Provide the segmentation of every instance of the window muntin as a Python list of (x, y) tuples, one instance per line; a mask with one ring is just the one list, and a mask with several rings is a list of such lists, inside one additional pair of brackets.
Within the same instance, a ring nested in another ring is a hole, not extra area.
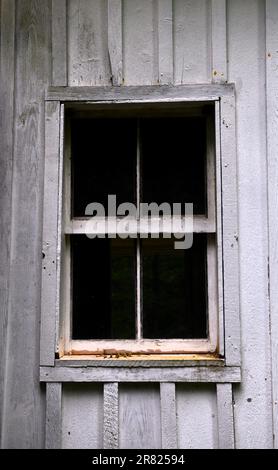
[[(181, 194), (182, 184), (174, 186), (177, 195), (186, 202), (186, 195), (191, 195), (195, 202), (194, 229), (196, 239), (202, 237), (206, 246), (205, 254), (198, 264), (204, 267), (200, 276), (202, 288), (201, 296), (197, 296), (195, 287), (196, 305), (192, 308), (191, 317), (195, 308), (199, 317), (199, 330), (194, 323), (193, 319), (185, 334), (185, 322), (175, 332), (175, 336), (170, 338), (167, 330), (165, 317), (156, 336), (151, 327), (150, 310), (146, 305), (147, 284), (144, 278), (144, 255), (142, 249), (148, 242), (141, 239), (138, 233), (135, 262), (136, 266), (136, 285), (133, 292), (137, 292), (135, 313), (130, 310), (130, 326), (135, 316), (135, 340), (133, 325), (127, 333), (99, 334), (96, 327), (94, 335), (86, 333), (87, 338), (75, 332), (74, 322), (78, 317), (76, 305), (74, 315), (74, 303), (69, 297), (69, 289), (65, 289), (67, 299), (64, 304), (66, 348), (65, 353), (101, 353), (107, 350), (126, 350), (132, 353), (159, 353), (215, 352), (217, 348), (217, 318), (216, 267), (216, 236), (196, 235), (205, 232), (215, 232), (215, 183), (214, 116), (213, 105), (201, 107), (192, 113), (173, 110), (166, 116), (156, 110), (144, 111), (143, 116), (139, 113), (130, 111), (128, 116), (115, 118), (108, 110), (105, 118), (96, 116), (78, 119), (68, 117), (68, 137), (73, 136), (72, 143), (67, 145), (66, 166), (66, 177), (67, 197), (64, 205), (65, 231), (68, 245), (71, 238), (83, 233), (87, 222), (80, 209), (76, 212), (74, 208), (79, 206), (74, 200), (78, 189), (76, 174), (79, 159), (74, 160), (73, 155), (80, 147), (87, 148), (90, 141), (92, 155), (100, 155), (93, 147), (93, 128), (98, 129), (99, 144), (96, 148), (100, 148), (104, 133), (100, 123), (108, 124), (107, 128), (112, 129), (115, 122), (115, 129), (129, 129), (129, 134), (124, 146), (124, 150), (120, 157), (126, 158), (128, 151), (130, 156), (128, 164), (129, 188), (135, 187), (136, 199), (141, 201), (151, 188), (150, 179), (155, 165), (150, 164), (150, 152), (147, 146), (151, 127), (154, 131), (154, 136), (151, 140), (150, 148), (154, 148), (156, 141), (158, 149), (156, 159), (160, 151), (165, 159), (171, 142), (176, 149), (180, 147), (181, 138), (178, 145), (172, 137), (177, 136), (183, 125), (187, 122), (189, 130), (183, 132), (183, 136), (187, 138), (187, 157), (190, 161), (197, 156), (198, 165), (191, 165), (191, 176), (197, 175), (197, 188), (189, 184), (189, 192)], [(91, 129), (87, 136), (87, 145), (82, 144), (78, 145), (78, 134), (72, 123), (78, 123), (77, 127), (84, 137), (84, 128)], [(105, 145), (107, 161), (112, 161), (117, 152), (110, 143)], [(175, 168), (172, 174), (172, 181), (178, 182), (175, 176), (180, 176), (179, 181), (186, 180), (186, 175)], [(69, 267), (65, 270), (68, 286), (73, 273), (71, 263), (64, 262)], [(192, 304), (185, 284), (184, 297), (179, 304)], [(103, 189), (102, 200), (106, 196), (109, 185), (99, 184), (98, 188)], [(159, 124), (163, 129), (164, 145), (159, 142)], [(163, 167), (161, 173), (162, 181), (170, 177)], [(126, 189), (121, 193), (123, 181), (118, 190), (121, 202)], [(168, 139), (166, 133), (170, 122), (173, 130)], [(132, 171), (136, 157), (136, 178), (132, 177)], [(89, 170), (93, 171), (94, 158), (90, 158)], [(163, 192), (159, 193), (159, 186), (155, 196), (162, 198), (158, 203), (163, 199)], [(144, 186), (144, 172), (149, 175)], [(136, 134), (136, 154), (135, 156), (134, 134)], [(122, 149), (121, 144), (116, 142), (116, 148)], [(66, 256), (70, 256), (71, 250), (68, 248)], [(134, 191), (130, 189), (129, 194), (134, 196)], [(87, 192), (87, 200), (83, 198), (83, 203), (89, 201)], [(75, 162), (70, 166), (70, 158)], [(69, 208), (69, 200), (74, 202)], [(145, 265), (145, 275), (149, 272)], [(169, 306), (169, 318), (171, 318), (171, 310)], [(188, 183), (194, 178), (187, 178)], [(184, 311), (186, 319), (188, 310)], [(105, 301), (102, 310), (105, 312)], [(69, 179), (74, 183), (69, 185)], [(177, 318), (183, 318), (180, 313)], [(113, 157), (110, 153), (114, 149)], [(188, 251), (188, 258), (192, 257)], [(98, 318), (102, 318), (101, 311)], [(199, 302), (199, 314), (197, 305)]]

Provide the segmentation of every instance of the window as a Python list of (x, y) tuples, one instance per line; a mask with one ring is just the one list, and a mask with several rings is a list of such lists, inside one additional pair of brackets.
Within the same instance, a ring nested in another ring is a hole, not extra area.
[[(129, 356), (166, 358), (199, 355), (201, 359), (219, 358), (229, 365), (239, 365), (238, 343), (239, 321), (237, 263), (237, 222), (234, 104), (234, 92), (231, 86), (214, 85), (210, 87), (192, 86), (89, 90), (80, 91), (57, 89), (50, 91), (47, 105), (46, 130), (53, 138), (47, 142), (45, 183), (42, 318), (42, 356), (46, 357), (44, 349), (60, 358), (88, 356), (122, 358)], [(193, 243), (183, 250), (179, 242), (187, 237), (193, 227)], [(51, 335), (53, 348), (44, 345)], [(180, 218), (174, 210), (180, 205)], [(193, 203), (192, 214), (186, 208)], [(156, 212), (152, 210), (151, 202), (156, 204)], [(126, 208), (136, 207), (134, 212)]]

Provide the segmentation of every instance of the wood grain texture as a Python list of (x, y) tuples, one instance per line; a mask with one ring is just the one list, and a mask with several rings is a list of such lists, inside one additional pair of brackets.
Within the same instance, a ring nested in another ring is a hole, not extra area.
[(225, 356), (227, 365), (236, 366), (241, 364), (241, 355), (240, 344), (241, 340), (240, 333), (240, 317), (239, 284), (238, 229), (237, 172), (236, 126), (235, 117), (235, 99), (232, 95), (224, 98), (221, 102), (221, 142), (222, 164), (222, 205), (223, 261), (224, 293), (225, 319)]
[(240, 282), (241, 333), (242, 382), (240, 387), (234, 387), (234, 401), (236, 445), (239, 448), (269, 448), (273, 446), (270, 349), (269, 323), (267, 258), (268, 254), (267, 245), (268, 238), (267, 225), (267, 182), (265, 90), (265, 6), (262, 0), (229, 0), (227, 4), (228, 32), (228, 80), (235, 83), (236, 93), (237, 155), (239, 210)]
[(62, 383), (48, 383), (46, 389), (46, 424), (45, 447), (47, 449), (60, 449), (62, 442)]
[(176, 404), (175, 383), (160, 383), (161, 420), (162, 449), (173, 449), (177, 448), (177, 429)]
[(161, 448), (161, 435), (160, 431), (161, 427), (159, 389), (158, 384), (153, 384), (149, 383), (145, 384), (137, 383), (135, 387), (134, 384), (121, 384), (119, 390), (119, 428), (120, 432), (119, 441), (119, 447), (122, 449), (157, 449)]
[(102, 384), (66, 384), (63, 386), (62, 441), (62, 449), (103, 449), (103, 388)]
[(117, 86), (122, 85), (123, 73), (122, 46), (122, 0), (108, 0), (108, 47), (109, 61), (111, 69), (111, 79), (112, 85)]
[(46, 93), (46, 100), (62, 101), (101, 102), (130, 102), (148, 102), (152, 101), (156, 102), (175, 101), (214, 101), (219, 99), (219, 97), (229, 96), (234, 94), (234, 88), (233, 84), (228, 84), (222, 85), (216, 84), (210, 85), (192, 84), (190, 85), (182, 85), (171, 87), (166, 85), (158, 86), (159, 85), (150, 86), (106, 87), (50, 87)]
[(234, 449), (235, 445), (234, 432), (234, 421), (233, 404), (232, 385), (225, 383), (216, 385), (217, 391), (217, 400), (218, 422), (218, 444), (220, 449)]
[(212, 22), (211, 26), (212, 62), (212, 81), (218, 83), (225, 83), (227, 80), (227, 45), (226, 22), (226, 0), (211, 0), (211, 18)]
[(154, 2), (149, 0), (140, 0), (140, 3), (136, 0), (123, 0), (123, 53), (124, 75), (124, 85), (149, 85), (157, 83), (158, 78), (157, 73), (157, 61), (155, 47), (155, 33), (154, 22), (155, 18), (154, 7)]
[(110, 84), (111, 80), (108, 52), (108, 36), (107, 32), (108, 28), (108, 15), (107, 0), (68, 0), (68, 84), (71, 86), (92, 86)]
[(208, 20), (209, 16), (209, 1), (205, 0), (173, 0), (173, 20), (174, 68), (174, 81), (175, 85), (189, 83), (205, 83), (211, 81), (211, 58), (210, 35), (210, 24)]
[(157, 10), (158, 22), (158, 71), (159, 75), (158, 80), (161, 85), (166, 84), (173, 84), (173, 9), (172, 0), (158, 0)]
[(278, 449), (278, 269), (277, 265), (278, 255), (278, 221), (277, 217), (278, 211), (278, 196), (277, 192), (278, 172), (278, 135), (277, 131), (278, 119), (278, 3), (274, 0), (266, 0), (266, 87), (267, 109), (267, 147), (268, 169), (269, 233), (269, 266), (271, 331), (272, 367), (272, 389), (273, 411), (273, 426), (274, 448)]
[(119, 442), (119, 408), (118, 387), (118, 383), (105, 383), (103, 393), (104, 394), (103, 401), (104, 416), (103, 439), (103, 449), (117, 449)]
[(126, 368), (104, 367), (106, 368), (92, 367), (41, 367), (40, 372), (41, 381), (46, 382), (116, 382), (201, 382), (212, 382), (216, 383), (223, 382), (239, 382), (241, 378), (240, 368), (234, 367), (212, 367), (208, 368), (204, 366), (202, 367), (191, 368), (179, 367), (173, 368), (169, 367), (161, 368), (134, 368), (132, 369)]
[(2, 0), (0, 6), (1, 29), (0, 46), (0, 81), (1, 85), (0, 96), (0, 107), (1, 111), (0, 122), (0, 133), (1, 137), (0, 144), (0, 210), (1, 214), (0, 221), (0, 296), (1, 300), (0, 307), (0, 403), (0, 443), (2, 433), (4, 401), (5, 370), (8, 365), (8, 354), (6, 357), (6, 347), (8, 323), (9, 283), (10, 250), (11, 238), (12, 189), (13, 144), (14, 110), (14, 67), (15, 19), (15, 4), (14, 0)]
[(67, 86), (67, 0), (52, 0), (52, 55), (51, 53), (52, 61), (52, 86)]
[(44, 186), (43, 222), (42, 271), (41, 319), (40, 361), (41, 365), (54, 365), (56, 340), (56, 314), (57, 309), (56, 300), (58, 291), (57, 286), (57, 250), (59, 195), (59, 174), (60, 140), (59, 136), (60, 128), (60, 102), (47, 102), (45, 113), (45, 136), (46, 140), (45, 157)]
[(39, 384), (39, 345), (41, 237), (43, 156), (44, 142), (43, 121), (44, 123), (43, 100), (44, 89), (48, 83), (49, 69), (50, 1), (28, 0), (17, 1), (16, 22), (16, 64), (14, 145), (12, 213), (11, 260), (9, 295), (9, 323), (7, 343), (7, 352), (8, 364), (5, 391), (6, 396), (3, 420), (3, 447), (34, 448), (43, 447), (43, 397)]

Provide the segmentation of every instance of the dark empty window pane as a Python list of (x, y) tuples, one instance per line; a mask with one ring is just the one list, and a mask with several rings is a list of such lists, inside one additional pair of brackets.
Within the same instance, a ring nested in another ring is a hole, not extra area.
[(103, 204), (107, 215), (107, 195), (116, 194), (118, 204), (125, 202), (134, 202), (135, 194), (136, 131), (137, 127), (136, 120), (132, 119), (106, 119), (80, 119), (72, 120), (72, 166), (73, 188), (73, 216), (84, 216), (86, 206), (90, 203), (97, 202)]
[(178, 118), (141, 119), (142, 181), (143, 202), (170, 203), (194, 203), (193, 210), (195, 214), (206, 214), (206, 180), (205, 176), (206, 148), (206, 122), (204, 118)]
[(192, 248), (187, 250), (174, 250), (174, 241), (170, 239), (147, 239), (142, 241), (143, 281), (143, 337), (156, 339), (182, 338), (186, 339), (195, 338), (203, 338), (207, 337), (206, 280), (206, 237), (202, 235), (195, 235)]
[(73, 320), (72, 335), (73, 339), (135, 339), (135, 293), (134, 240), (108, 239), (90, 239), (85, 236), (73, 236), (71, 240), (72, 246), (73, 295), (72, 306), (72, 316)]

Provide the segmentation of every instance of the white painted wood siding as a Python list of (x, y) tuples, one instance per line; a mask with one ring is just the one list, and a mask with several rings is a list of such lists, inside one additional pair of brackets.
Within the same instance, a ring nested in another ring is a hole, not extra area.
[[(236, 87), (237, 152), (239, 210), (239, 229), (240, 301), (242, 337), (242, 384), (232, 385), (233, 399), (230, 387), (218, 388), (212, 384), (178, 384), (162, 390), (159, 384), (118, 384), (118, 446), (123, 447), (151, 447), (172, 446), (174, 441), (181, 448), (213, 448), (223, 446), (272, 448), (273, 444), (273, 415), (277, 433), (277, 406), (272, 401), (271, 344), (273, 364), (273, 394), (277, 398), (277, 288), (271, 290), (271, 317), (268, 294), (268, 237), (270, 237), (270, 285), (277, 286), (277, 195), (277, 85), (278, 1), (272, 0), (104, 0), (1, 0), (1, 144), (1, 253), (0, 287), (1, 291), (1, 379), (2, 447), (43, 447), (45, 440), (45, 396), (39, 385), (40, 286), (44, 147), (44, 113), (43, 96), (47, 85), (65, 86), (141, 85), (234, 82)], [(109, 387), (105, 395), (102, 384), (63, 384), (61, 405), (56, 393), (56, 405), (61, 406), (58, 425), (62, 428), (61, 445), (66, 448), (102, 448), (104, 433), (109, 445), (111, 425), (105, 418)], [(165, 435), (165, 421), (177, 432), (175, 436)], [(171, 395), (171, 408), (164, 410), (167, 392)], [(220, 426), (226, 426), (225, 438), (219, 439)], [(49, 387), (48, 396), (52, 396), (57, 387)], [(234, 415), (234, 435), (230, 432)], [(273, 330), (271, 343), (270, 326)]]

